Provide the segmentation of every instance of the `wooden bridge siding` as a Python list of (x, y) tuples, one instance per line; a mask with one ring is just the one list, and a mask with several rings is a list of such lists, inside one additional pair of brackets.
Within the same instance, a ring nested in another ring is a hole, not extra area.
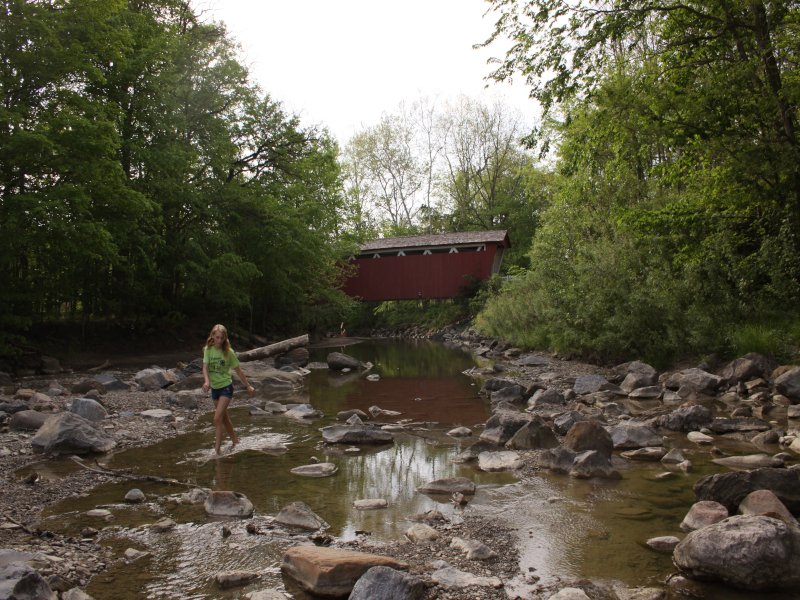
[(357, 273), (346, 283), (344, 290), (348, 295), (355, 296), (367, 301), (421, 299), (439, 299), (456, 297), (466, 282), (463, 276), (470, 275), (479, 279), (486, 279), (491, 276), (496, 250), (495, 246), (487, 245), (487, 250), (479, 252), (463, 252), (457, 253), (403, 256), (384, 256), (380, 258), (355, 259)]

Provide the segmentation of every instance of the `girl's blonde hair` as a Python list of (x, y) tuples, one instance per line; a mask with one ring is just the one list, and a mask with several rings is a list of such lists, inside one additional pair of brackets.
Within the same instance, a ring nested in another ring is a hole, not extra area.
[(213, 336), (216, 332), (220, 332), (224, 334), (224, 341), (222, 347), (223, 352), (226, 354), (229, 352), (231, 347), (229, 342), (227, 330), (223, 324), (217, 324), (212, 327), (206, 342), (205, 347), (210, 347), (214, 345), (214, 341)]

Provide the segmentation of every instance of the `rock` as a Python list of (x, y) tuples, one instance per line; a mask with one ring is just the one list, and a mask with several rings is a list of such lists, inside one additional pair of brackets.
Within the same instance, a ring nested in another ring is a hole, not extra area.
[(377, 406), (371, 406), (368, 410), (370, 414), (374, 417), (383, 416), (398, 416), (403, 414), (397, 411), (383, 409)]
[(672, 448), (661, 460), (662, 464), (667, 465), (676, 465), (685, 462), (685, 458), (680, 449), (676, 448)]
[(261, 576), (258, 573), (244, 570), (233, 570), (216, 573), (215, 580), (221, 589), (227, 589), (244, 586), (256, 580)]
[(483, 452), (478, 455), (478, 465), (481, 470), (489, 472), (494, 471), (514, 470), (519, 468), (524, 464), (518, 453), (511, 451)]
[(363, 421), (368, 419), (368, 415), (363, 411), (359, 409), (348, 409), (350, 410), (341, 411), (337, 413), (336, 418), (339, 421), (348, 421), (354, 415), (359, 417)]
[(534, 415), (532, 419), (524, 425), (506, 442), (505, 447), (511, 449), (522, 449), (520, 450), (551, 448), (558, 445), (558, 440), (553, 431), (544, 421), (540, 416)]
[(390, 444), (394, 443), (394, 437), (390, 432), (380, 429), (363, 425), (348, 426), (342, 425), (332, 425), (321, 429), (323, 439), (326, 443), (337, 444)]
[(417, 600), (423, 597), (426, 589), (423, 580), (389, 567), (383, 566), (370, 567), (358, 580), (353, 588), (348, 600)]
[(58, 596), (50, 587), (46, 580), (40, 574), (35, 571), (31, 571), (24, 574), (14, 584), (10, 598), (17, 600), (57, 600)]
[(564, 448), (571, 450), (576, 453), (592, 450), (596, 451), (607, 458), (611, 456), (614, 445), (611, 435), (602, 426), (598, 421), (579, 421), (572, 426), (565, 437), (563, 444)]
[(574, 392), (578, 395), (585, 395), (608, 389), (612, 386), (605, 377), (598, 375), (585, 375), (576, 377), (573, 387)]
[(416, 523), (406, 530), (405, 535), (408, 539), (414, 543), (424, 543), (439, 539), (439, 532), (429, 525), (422, 523)]
[(150, 410), (145, 410), (140, 413), (141, 416), (147, 419), (159, 420), (160, 421), (170, 422), (174, 421), (174, 415), (172, 411), (165, 409), (148, 409)]
[(166, 370), (159, 367), (152, 367), (137, 372), (134, 376), (134, 382), (137, 384), (140, 391), (153, 391), (161, 389), (172, 383), (168, 377)]
[(690, 368), (673, 374), (666, 379), (665, 386), (670, 389), (674, 389), (687, 388), (695, 392), (705, 394), (713, 394), (722, 382), (722, 378), (697, 368)]
[(488, 560), (497, 556), (497, 553), (492, 550), (482, 542), (475, 540), (470, 540), (454, 537), (450, 543), (450, 547), (455, 548), (464, 552), (468, 560)]
[(611, 437), (614, 449), (631, 449), (658, 446), (662, 445), (663, 441), (662, 437), (649, 427), (644, 425), (621, 424), (607, 428)]
[(546, 405), (564, 405), (566, 400), (563, 394), (555, 388), (539, 389), (532, 395), (527, 404), (529, 408), (537, 408)]
[(335, 464), (326, 462), (324, 463), (320, 463), (305, 465), (293, 468), (290, 472), (296, 475), (299, 475), (307, 477), (314, 477), (318, 478), (332, 476), (337, 472), (338, 468)]
[(92, 596), (89, 595), (79, 588), (75, 587), (70, 589), (65, 592), (61, 595), (62, 600), (94, 600)]
[(667, 452), (665, 447), (659, 446), (657, 447), (648, 447), (627, 451), (621, 452), (621, 456), (629, 460), (646, 461), (656, 462), (662, 460), (665, 456)]
[(675, 549), (672, 557), (676, 567), (692, 578), (721, 582), (732, 587), (756, 591), (780, 589), (795, 589), (800, 583), (800, 530), (791, 528), (779, 520), (763, 516), (734, 516), (690, 533)]
[(655, 386), (658, 380), (657, 372), (650, 366), (651, 372), (628, 372), (621, 384), (620, 387), (623, 391), (629, 394), (638, 389), (653, 387)]
[(476, 488), (475, 483), (468, 479), (463, 477), (454, 477), (435, 480), (421, 486), (417, 487), (417, 492), (428, 494), (445, 494), (450, 495), (457, 492), (467, 495), (474, 495)]
[(19, 401), (4, 401), (0, 403), (0, 411), (10, 415), (21, 411), (28, 410), (28, 406), (27, 403)]
[(34, 410), (21, 410), (12, 414), (9, 420), (9, 429), (19, 431), (38, 431), (48, 418), (48, 415)]
[(337, 352), (333, 352), (327, 355), (327, 362), (329, 369), (340, 371), (345, 368), (353, 370), (358, 370), (362, 368), (362, 363), (355, 358), (346, 354)]
[(290, 526), (310, 530), (328, 529), (329, 525), (324, 520), (313, 512), (308, 505), (301, 501), (297, 501), (291, 503), (282, 509), (275, 518), (276, 522)]
[(683, 520), (680, 525), (681, 531), (692, 531), (718, 522), (728, 517), (729, 513), (725, 506), (715, 501), (699, 501), (692, 506)]
[(284, 416), (298, 420), (303, 420), (322, 417), (323, 415), (322, 411), (315, 409), (312, 405), (305, 403), (290, 407), (284, 414)]
[(72, 402), (69, 409), (72, 412), (88, 420), (89, 421), (96, 422), (105, 420), (108, 416), (106, 409), (101, 404), (95, 400), (87, 398), (75, 398)]
[(690, 431), (687, 435), (687, 439), (692, 442), (698, 444), (713, 444), (714, 438), (698, 431)]
[(431, 579), (436, 583), (446, 589), (455, 588), (462, 588), (470, 586), (490, 587), (497, 588), (502, 587), (502, 583), (500, 579), (496, 577), (485, 577), (477, 576), (448, 566), (434, 571), (431, 575)]
[(253, 514), (254, 508), (252, 503), (247, 497), (240, 493), (231, 491), (212, 491), (204, 503), (204, 507), (207, 514), (214, 516), (227, 516), (244, 518), (249, 517)]
[(56, 408), (52, 399), (46, 394), (35, 392), (28, 400), (28, 406), (30, 409), (42, 412), (52, 412)]
[(712, 460), (713, 463), (735, 469), (751, 469), (769, 467), (781, 467), (785, 464), (782, 459), (770, 456), (765, 453), (717, 458)]
[(137, 560), (150, 556), (150, 553), (140, 550), (133, 548), (129, 548), (124, 551), (123, 556), (127, 562), (134, 562)]
[(451, 430), (446, 433), (446, 435), (459, 438), (464, 437), (468, 437), (472, 435), (472, 430), (466, 427), (458, 427)]
[(107, 372), (103, 372), (94, 376), (93, 380), (98, 384), (100, 384), (101, 388), (110, 391), (129, 391), (131, 387), (129, 384), (118, 379), (114, 374)]
[(519, 358), (516, 362), (517, 365), (522, 366), (545, 366), (548, 364), (548, 360), (544, 357), (533, 355), (526, 355)]
[(155, 523), (150, 525), (150, 530), (159, 533), (163, 533), (169, 531), (173, 529), (177, 526), (176, 522), (169, 518), (164, 517)]
[(358, 510), (368, 510), (383, 509), (388, 507), (388, 502), (384, 499), (360, 499), (354, 501), (353, 506)]
[(372, 567), (381, 566), (397, 569), (407, 569), (408, 565), (389, 557), (373, 554), (331, 548), (312, 546), (296, 546), (288, 549), (283, 558), (281, 569), (284, 574), (292, 578), (305, 590), (313, 594), (335, 597), (344, 596), (351, 592), (357, 580)]
[(496, 403), (504, 401), (514, 404), (520, 404), (523, 402), (525, 395), (525, 390), (519, 383), (514, 385), (505, 387), (499, 390), (492, 392), (490, 396), (490, 400), (492, 403)]
[(795, 367), (786, 371), (775, 379), (775, 389), (781, 394), (788, 397), (795, 403), (800, 402), (800, 367)]
[(747, 495), (742, 501), (739, 506), (739, 512), (743, 515), (762, 515), (780, 519), (789, 526), (798, 526), (797, 521), (782, 502), (778, 498), (774, 493), (768, 490), (757, 490)]
[(694, 490), (697, 498), (703, 500), (714, 500), (726, 506), (731, 513), (735, 512), (744, 498), (751, 492), (764, 489), (772, 491), (788, 509), (793, 514), (800, 514), (800, 469), (770, 468), (762, 468), (751, 471), (744, 471), (710, 475), (702, 478), (695, 483)]
[(84, 379), (72, 385), (69, 392), (76, 394), (85, 394), (93, 390), (97, 390), (103, 394), (107, 391), (106, 390), (103, 385), (92, 379)]
[(737, 432), (760, 431), (766, 431), (771, 428), (770, 424), (758, 418), (753, 418), (741, 417), (739, 418), (717, 418), (710, 422), (707, 426), (713, 433), (721, 434)]
[(663, 536), (659, 537), (651, 538), (646, 541), (646, 545), (655, 551), (667, 554), (671, 554), (680, 541), (680, 539), (674, 536)]
[(282, 414), (288, 411), (285, 405), (278, 402), (272, 401), (266, 401), (263, 407), (263, 411), (273, 414)]
[(560, 473), (569, 473), (575, 461), (576, 453), (568, 448), (560, 447), (556, 447), (543, 454), (541, 458), (542, 466)]
[(106, 452), (116, 447), (116, 442), (104, 432), (96, 428), (87, 420), (71, 412), (63, 412), (49, 417), (37, 432), (31, 441), (34, 451), (50, 454), (83, 454), (93, 452)]
[(589, 419), (585, 414), (575, 411), (567, 411), (569, 412), (562, 413), (555, 417), (553, 423), (553, 427), (556, 433), (563, 436), (567, 434), (570, 429), (576, 422), (585, 421)]
[(125, 501), (131, 503), (139, 503), (144, 502), (146, 498), (144, 493), (139, 489), (137, 488), (133, 488), (127, 492), (124, 498)]
[(524, 413), (508, 410), (499, 410), (486, 422), (484, 430), (479, 439), (488, 442), (498, 445), (503, 445), (511, 439), (518, 430), (530, 421), (531, 416)]
[(585, 479), (592, 478), (621, 479), (620, 473), (614, 469), (608, 457), (593, 449), (577, 454), (574, 459), (572, 467), (569, 471), (569, 475), (576, 478)]
[(662, 415), (655, 420), (654, 424), (659, 427), (672, 431), (694, 431), (699, 430), (709, 425), (714, 419), (713, 415), (708, 407), (697, 405), (679, 408), (666, 415)]

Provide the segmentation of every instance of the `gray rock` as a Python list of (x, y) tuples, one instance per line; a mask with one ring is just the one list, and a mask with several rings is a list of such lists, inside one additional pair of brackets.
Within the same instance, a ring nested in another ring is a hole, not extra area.
[(564, 405), (566, 402), (564, 395), (555, 388), (538, 389), (528, 401), (528, 406), (531, 408), (536, 408), (545, 405)]
[(252, 502), (244, 495), (240, 493), (231, 491), (212, 491), (205, 500), (204, 507), (207, 514), (214, 516), (227, 516), (244, 518), (249, 517), (253, 514), (254, 508)]
[(760, 453), (758, 454), (731, 456), (720, 458), (716, 458), (712, 460), (713, 463), (735, 469), (751, 469), (769, 467), (781, 467), (785, 464), (782, 459), (764, 454)]
[(427, 483), (416, 488), (418, 492), (426, 494), (451, 494), (457, 492), (467, 495), (471, 495), (475, 493), (476, 487), (474, 482), (464, 477), (438, 479)]
[(457, 537), (454, 537), (450, 543), (450, 547), (460, 550), (464, 552), (468, 560), (489, 560), (496, 557), (497, 553), (492, 550), (483, 543), (477, 540), (469, 540)]
[(741, 417), (739, 418), (717, 418), (710, 422), (707, 426), (711, 431), (717, 434), (722, 434), (738, 432), (761, 431), (766, 431), (771, 428), (770, 424), (763, 420), (756, 418)]
[(569, 411), (558, 415), (554, 418), (553, 425), (555, 432), (562, 436), (567, 434), (571, 427), (578, 421), (585, 421), (589, 419), (585, 414), (575, 411)]
[(683, 407), (677, 409), (666, 415), (662, 415), (655, 420), (654, 424), (659, 427), (672, 431), (680, 431), (685, 432), (692, 431), (696, 431), (708, 426), (714, 419), (713, 415), (707, 407), (698, 405)]
[(50, 587), (46, 580), (38, 573), (34, 571), (25, 574), (17, 580), (12, 590), (11, 598), (15, 600), (57, 600), (58, 596)]
[(655, 551), (667, 554), (671, 554), (680, 541), (680, 539), (674, 536), (661, 536), (648, 539), (646, 542), (647, 546)]
[(440, 586), (446, 589), (458, 589), (473, 586), (498, 588), (502, 586), (501, 580), (496, 577), (483, 577), (459, 570), (453, 567), (448, 566), (434, 571), (431, 575), (431, 579)]
[(139, 489), (137, 488), (133, 488), (127, 492), (124, 498), (126, 502), (133, 503), (139, 503), (144, 502), (146, 498), (144, 493)]
[(110, 391), (127, 391), (131, 388), (130, 384), (124, 382), (118, 379), (114, 374), (108, 372), (104, 372), (94, 376), (94, 381), (100, 384), (103, 389)]
[(493, 443), (498, 445), (502, 445), (509, 441), (518, 430), (530, 421), (530, 415), (524, 413), (507, 410), (499, 410), (486, 422), (484, 431), (480, 437), (481, 440)]
[(496, 471), (513, 470), (519, 468), (523, 465), (523, 461), (518, 453), (511, 451), (501, 451), (497, 452), (483, 452), (478, 455), (478, 465), (481, 470), (486, 471)]
[(642, 425), (620, 424), (620, 425), (609, 427), (608, 430), (612, 440), (614, 449), (631, 449), (658, 446), (662, 445), (663, 441), (661, 436), (660, 436), (648, 426)]
[(173, 412), (167, 409), (149, 409), (141, 412), (140, 414), (143, 418), (157, 420), (168, 422), (174, 421), (174, 416)]
[(233, 570), (216, 573), (215, 580), (221, 589), (230, 589), (236, 587), (242, 587), (258, 579), (261, 576), (256, 572), (241, 570)]
[(299, 420), (303, 420), (322, 417), (323, 415), (322, 411), (315, 409), (311, 404), (304, 403), (292, 407), (284, 413), (284, 416)]
[(796, 403), (796, 402), (800, 401), (800, 367), (794, 367), (780, 375), (775, 380), (775, 387), (778, 392), (789, 398)]
[(323, 462), (296, 467), (291, 469), (291, 473), (306, 477), (319, 478), (332, 476), (338, 471), (338, 467), (334, 463)]
[(362, 363), (355, 358), (346, 354), (338, 352), (333, 352), (328, 355), (326, 361), (330, 369), (340, 371), (344, 369), (358, 370), (362, 368)]
[(446, 435), (457, 438), (466, 437), (472, 436), (473, 433), (471, 429), (461, 426), (463, 427), (458, 427), (451, 430), (446, 433)]
[(273, 414), (282, 414), (288, 411), (285, 405), (281, 403), (273, 401), (266, 401), (263, 408), (265, 412)]
[(440, 536), (439, 532), (431, 526), (424, 523), (416, 523), (405, 531), (405, 536), (412, 542), (417, 544), (422, 543), (426, 543), (438, 539)]
[(709, 581), (718, 581), (736, 588), (758, 591), (781, 589), (795, 589), (800, 583), (800, 530), (789, 527), (780, 520), (763, 516), (734, 516), (717, 523), (692, 532), (674, 549), (673, 560), (676, 566), (689, 577)]
[(646, 387), (639, 387), (634, 389), (628, 394), (630, 398), (643, 400), (654, 399), (658, 399), (662, 393), (662, 389), (658, 386), (648, 386)]
[(666, 448), (660, 446), (656, 447), (647, 447), (621, 452), (621, 456), (630, 460), (645, 461), (656, 462), (662, 460), (666, 454)]
[(116, 447), (116, 442), (104, 432), (98, 429), (90, 422), (71, 412), (63, 412), (49, 417), (31, 440), (31, 444), (34, 451), (50, 454), (83, 454), (93, 452), (106, 452)]
[(363, 411), (359, 409), (351, 409), (349, 410), (341, 411), (337, 413), (336, 418), (338, 421), (342, 421), (346, 422), (354, 415), (359, 417), (363, 421), (370, 419), (367, 414)]
[(697, 393), (712, 394), (715, 392), (722, 382), (722, 378), (697, 368), (691, 368), (673, 374), (668, 377), (665, 383), (666, 388), (673, 389), (687, 388)]
[(579, 395), (584, 395), (608, 389), (611, 385), (605, 377), (598, 375), (584, 375), (577, 377), (573, 386), (574, 392)]
[(328, 529), (329, 525), (324, 520), (312, 511), (308, 505), (301, 501), (297, 501), (288, 505), (281, 510), (275, 518), (276, 522), (290, 526), (310, 530)]
[(348, 600), (417, 600), (423, 597), (426, 589), (423, 581), (416, 577), (386, 566), (375, 566), (366, 571), (358, 580), (354, 586)]
[(505, 447), (511, 449), (535, 449), (552, 448), (558, 445), (558, 440), (550, 427), (536, 414), (532, 420), (524, 425), (506, 442)]
[(594, 450), (590, 450), (576, 454), (572, 467), (569, 471), (570, 476), (582, 479), (594, 478), (615, 479), (621, 479), (620, 473), (614, 469), (608, 456), (603, 455), (602, 453)]
[(559, 473), (569, 473), (573, 466), (576, 457), (576, 453), (568, 448), (560, 447), (556, 447), (543, 454), (541, 458), (542, 466)]
[(514, 404), (521, 404), (524, 399), (525, 390), (521, 385), (515, 384), (515, 385), (504, 387), (502, 389), (492, 392), (490, 396), (490, 401), (494, 403), (504, 401)]
[(172, 383), (168, 377), (166, 370), (158, 367), (152, 367), (140, 371), (135, 374), (134, 379), (140, 391), (153, 391), (161, 389)]
[(534, 355), (526, 355), (519, 358), (516, 362), (517, 365), (522, 366), (546, 366), (549, 361), (545, 358), (540, 356)]
[(103, 421), (108, 417), (108, 413), (105, 408), (98, 402), (92, 399), (86, 398), (75, 398), (72, 402), (69, 409), (72, 412), (90, 421), (95, 422)]

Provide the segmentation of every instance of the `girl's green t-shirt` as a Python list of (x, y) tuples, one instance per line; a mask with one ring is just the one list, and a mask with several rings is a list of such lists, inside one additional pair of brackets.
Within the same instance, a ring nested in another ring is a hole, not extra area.
[(204, 348), (203, 362), (208, 365), (208, 371), (210, 383), (212, 389), (219, 389), (227, 386), (232, 383), (231, 369), (238, 367), (240, 363), (235, 353), (232, 348), (226, 353), (214, 346), (208, 346)]

